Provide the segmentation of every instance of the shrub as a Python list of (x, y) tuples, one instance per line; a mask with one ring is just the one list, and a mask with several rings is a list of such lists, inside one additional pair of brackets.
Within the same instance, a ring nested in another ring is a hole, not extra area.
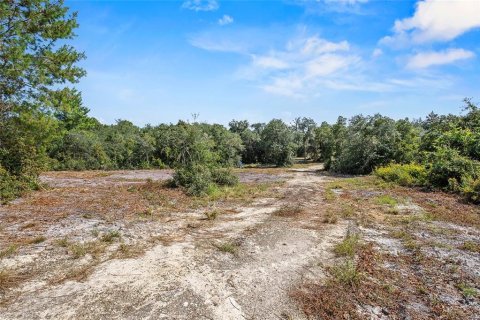
[(438, 150), (429, 154), (427, 159), (428, 180), (429, 184), (434, 187), (441, 188), (452, 191), (460, 191), (460, 186), (469, 181), (478, 179), (480, 170), (479, 162), (460, 155), (458, 151), (450, 148), (439, 148)]
[(480, 179), (476, 179), (468, 183), (464, 186), (462, 191), (468, 201), (478, 204), (480, 204)]
[(406, 186), (421, 186), (425, 185), (427, 178), (427, 171), (425, 167), (421, 165), (417, 164), (390, 164), (390, 165), (382, 167), (377, 168), (374, 172), (375, 175), (387, 181), (398, 183), (399, 185)]
[(190, 195), (199, 196), (207, 194), (213, 183), (213, 180), (211, 172), (209, 168), (203, 165), (197, 165), (192, 165), (180, 168), (175, 171), (173, 178), (177, 186), (181, 186), (186, 188), (187, 193)]
[(238, 177), (236, 176), (230, 168), (219, 168), (211, 171), (212, 177), (214, 182), (218, 185), (225, 186), (223, 185), (230, 186), (235, 186), (239, 181)]

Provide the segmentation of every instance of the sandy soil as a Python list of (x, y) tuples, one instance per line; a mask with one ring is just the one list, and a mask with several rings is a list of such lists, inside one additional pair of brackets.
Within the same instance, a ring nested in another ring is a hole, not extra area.
[[(29, 238), (41, 235), (46, 239), (20, 248), (16, 253), (0, 259), (0, 268), (18, 273), (21, 281), (7, 290), (1, 291), (0, 319), (204, 319), (304, 319), (303, 314), (289, 296), (289, 291), (307, 278), (323, 278), (323, 267), (332, 257), (332, 246), (345, 236), (348, 224), (345, 219), (335, 224), (322, 224), (324, 184), (334, 178), (317, 175), (313, 167), (277, 176), (253, 171), (239, 174), (243, 181), (274, 181), (288, 178), (288, 182), (276, 190), (277, 198), (259, 198), (249, 205), (230, 208), (211, 221), (205, 219), (204, 208), (163, 215), (155, 219), (109, 219), (91, 217), (86, 213), (60, 215), (44, 225), (27, 226), (26, 222), (11, 217), (15, 205), (0, 208), (2, 223), (2, 248), (6, 248), (16, 231)], [(145, 179), (164, 180), (172, 176), (170, 171), (124, 171), (83, 177), (72, 173), (54, 173), (45, 175), (42, 180), (57, 190), (64, 188), (114, 188), (119, 185), (144, 183)], [(118, 232), (122, 238), (104, 244), (106, 248), (99, 255), (89, 252), (76, 260), (58, 241), (63, 238), (80, 243), (92, 241), (112, 230)], [(300, 216), (278, 216), (277, 209), (293, 204), (302, 207)], [(117, 255), (122, 245), (130, 245), (143, 251), (131, 257)], [(20, 214), (26, 215), (36, 210), (33, 205)], [(63, 205), (67, 211), (76, 205), (73, 201)], [(233, 250), (220, 250), (227, 243)]]

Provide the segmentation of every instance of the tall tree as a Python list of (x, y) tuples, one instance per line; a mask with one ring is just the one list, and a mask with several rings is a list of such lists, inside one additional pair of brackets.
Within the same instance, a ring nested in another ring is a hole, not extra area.
[(61, 0), (6, 0), (0, 2), (0, 164), (1, 172), (18, 177), (27, 176), (34, 178), (42, 167), (41, 161), (45, 156), (45, 147), (55, 130), (57, 123), (53, 113), (72, 110), (71, 97), (78, 94), (66, 85), (70, 83), (76, 83), (86, 72), (75, 64), (86, 56), (64, 42), (75, 36), (73, 31), (78, 25), (76, 21), (76, 13), (70, 13)]

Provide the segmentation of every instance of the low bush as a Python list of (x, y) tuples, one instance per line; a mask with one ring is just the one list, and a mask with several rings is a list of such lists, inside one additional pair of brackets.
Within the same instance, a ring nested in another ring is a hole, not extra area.
[(459, 192), (462, 185), (471, 180), (475, 180), (479, 178), (480, 168), (480, 162), (471, 159), (461, 155), (457, 150), (449, 148), (440, 148), (434, 152), (428, 154), (426, 167), (428, 171), (428, 181), (431, 186), (436, 188), (440, 188), (451, 191)]
[(213, 182), (221, 186), (235, 186), (239, 181), (238, 177), (236, 176), (230, 168), (219, 168), (211, 171)]
[(189, 195), (198, 196), (204, 195), (208, 194), (208, 190), (212, 188), (213, 180), (211, 172), (209, 168), (205, 166), (201, 165), (192, 165), (177, 169), (174, 174), (173, 178), (177, 186), (184, 187)]
[(467, 200), (471, 202), (476, 204), (480, 204), (480, 179), (476, 179), (476, 180), (471, 181), (464, 186), (462, 190), (463, 193)]
[(406, 186), (421, 186), (425, 185), (427, 181), (428, 173), (425, 167), (421, 165), (417, 164), (398, 164), (392, 163), (392, 164), (382, 167), (377, 168), (374, 172), (375, 175), (387, 181), (398, 183), (399, 185)]

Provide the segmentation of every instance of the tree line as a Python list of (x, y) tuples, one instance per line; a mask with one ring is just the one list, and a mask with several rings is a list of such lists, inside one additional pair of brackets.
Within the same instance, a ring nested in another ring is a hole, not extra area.
[(174, 184), (183, 187), (191, 194), (208, 193), (220, 185), (233, 185), (238, 181), (229, 168), (253, 163), (281, 166), (291, 166), (295, 157), (323, 162), (326, 169), (335, 172), (353, 174), (367, 174), (373, 172), (384, 179), (406, 185), (441, 189), (464, 194), (470, 201), (479, 202), (480, 184), (480, 109), (470, 99), (466, 99), (462, 115), (439, 115), (431, 113), (424, 120), (392, 119), (378, 114), (371, 116), (358, 115), (348, 119), (341, 117), (333, 124), (325, 122), (318, 124), (311, 118), (298, 118), (288, 124), (277, 118), (265, 123), (250, 123), (246, 120), (232, 120), (227, 127), (219, 124), (180, 121), (175, 124), (150, 125), (139, 127), (126, 120), (120, 120), (112, 125), (105, 125), (88, 115), (89, 111), (83, 104), (81, 94), (73, 86), (86, 72), (76, 65), (86, 56), (68, 44), (68, 40), (75, 36), (76, 13), (70, 13), (61, 0), (13, 0), (0, 2), (0, 194), (2, 201), (11, 199), (28, 190), (38, 188), (38, 176), (44, 170), (65, 170), (175, 168)]

